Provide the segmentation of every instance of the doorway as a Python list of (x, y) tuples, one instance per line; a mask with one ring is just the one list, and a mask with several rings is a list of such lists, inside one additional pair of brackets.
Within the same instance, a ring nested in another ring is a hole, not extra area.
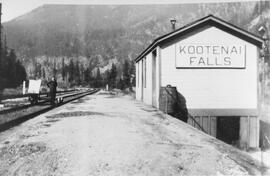
[(152, 53), (152, 106), (157, 107), (156, 94), (156, 51), (155, 49)]
[(219, 116), (221, 117), (217, 117), (217, 139), (219, 139), (229, 144), (233, 145), (237, 145), (237, 144), (239, 141), (240, 121), (240, 117), (234, 116), (223, 116), (225, 117)]
[(144, 62), (143, 64), (144, 60), (142, 58), (142, 62), (141, 60), (142, 63), (141, 66), (140, 70), (141, 68), (141, 88), (140, 86), (141, 90), (141, 101), (143, 101), (143, 79), (144, 75), (143, 71), (144, 69), (143, 68)]

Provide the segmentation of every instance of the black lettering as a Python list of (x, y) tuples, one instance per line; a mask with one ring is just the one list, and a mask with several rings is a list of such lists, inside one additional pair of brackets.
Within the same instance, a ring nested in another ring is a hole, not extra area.
[(229, 54), (229, 47), (227, 45), (226, 49), (224, 46), (221, 46), (221, 54), (225, 54), (223, 53)]
[(230, 66), (231, 64), (231, 58), (229, 57), (225, 57), (224, 60), (224, 65)]
[(215, 65), (218, 65), (216, 66), (221, 65), (223, 64), (219, 64), (218, 61), (218, 57), (215, 57)]
[(194, 64), (194, 60), (192, 60), (197, 58), (195, 57), (190, 57), (189, 61), (190, 59), (190, 64), (191, 66), (193, 62)]
[(199, 54), (203, 54), (203, 47), (201, 46), (197, 46), (196, 49), (196, 53)]
[(211, 46), (205, 46), (207, 49), (207, 54), (209, 54)]
[(215, 65), (213, 64), (212, 64), (209, 62), (210, 60), (207, 56), (207, 65), (212, 66), (210, 65)]
[(195, 47), (193, 46), (188, 46), (188, 53), (191, 54), (195, 54)]
[(186, 54), (185, 47), (187, 46), (182, 46), (184, 47), (180, 46), (180, 53), (181, 55), (183, 51), (184, 54)]
[(239, 48), (239, 54), (241, 54), (241, 45)]
[(231, 53), (229, 54), (233, 54), (233, 53), (237, 54), (237, 50), (235, 46), (233, 46), (231, 50)]
[(218, 51), (218, 47), (220, 46), (213, 46), (213, 54), (220, 54)]
[(201, 64), (205, 65), (205, 63), (203, 57), (200, 57), (198, 64), (200, 65)]

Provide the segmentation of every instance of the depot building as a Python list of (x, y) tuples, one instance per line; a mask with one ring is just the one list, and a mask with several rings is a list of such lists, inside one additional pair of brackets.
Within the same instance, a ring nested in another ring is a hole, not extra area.
[(149, 46), (135, 59), (136, 63), (136, 99), (159, 109), (164, 110), (164, 101), (167, 106), (168, 97), (164, 100), (164, 93), (163, 89), (170, 85), (169, 87), (174, 87), (177, 92), (183, 96), (189, 114), (195, 119), (196, 123), (192, 119), (188, 119), (188, 123), (194, 126), (199, 125), (209, 134), (232, 144), (238, 144), (242, 147), (253, 147), (257, 148), (259, 145), (259, 111), (260, 87), (258, 79), (259, 77), (259, 52), (263, 42), (261, 38), (250, 33), (214, 16), (210, 15), (158, 38)]

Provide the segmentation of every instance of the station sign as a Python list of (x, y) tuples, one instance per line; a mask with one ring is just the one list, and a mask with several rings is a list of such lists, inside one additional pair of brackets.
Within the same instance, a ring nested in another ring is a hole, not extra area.
[(176, 44), (176, 67), (179, 68), (245, 68), (246, 62), (246, 45), (228, 44), (188, 44), (180, 42)]

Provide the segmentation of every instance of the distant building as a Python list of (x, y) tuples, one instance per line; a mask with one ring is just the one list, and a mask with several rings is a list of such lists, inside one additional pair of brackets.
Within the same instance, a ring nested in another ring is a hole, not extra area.
[[(136, 99), (144, 102), (157, 108), (161, 108), (161, 89), (169, 85), (176, 87), (178, 92), (182, 94), (185, 98), (188, 111), (209, 134), (224, 140), (233, 134), (233, 138), (239, 141), (242, 147), (253, 147), (257, 148), (259, 145), (259, 120), (258, 120), (260, 92), (259, 80), (259, 51), (263, 42), (261, 38), (256, 36), (214, 16), (209, 15), (172, 32), (158, 38), (149, 46), (135, 59), (136, 63)], [(233, 133), (229, 129), (231, 125), (234, 126)], [(188, 123), (194, 124), (189, 119)]]

